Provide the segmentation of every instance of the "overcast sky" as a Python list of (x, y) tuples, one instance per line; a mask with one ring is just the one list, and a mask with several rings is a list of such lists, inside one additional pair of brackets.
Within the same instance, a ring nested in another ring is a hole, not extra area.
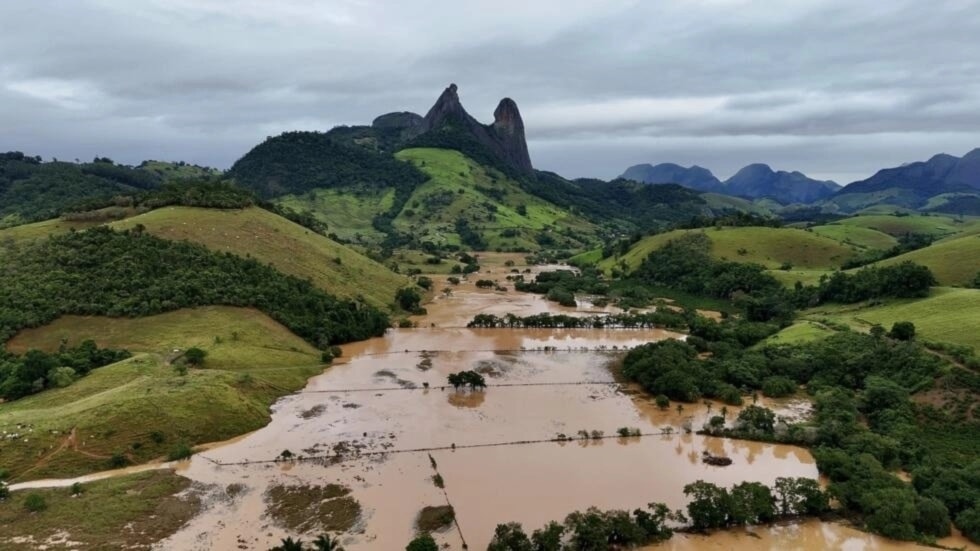
[(464, 106), (477, 118), (488, 123), (500, 97), (513, 97), (523, 112), (534, 166), (570, 176), (615, 177), (631, 164), (669, 162), (704, 165), (724, 180), (744, 164), (758, 162), (844, 183), (867, 177), (877, 169), (946, 152), (959, 156), (980, 145), (980, 0), (641, 0), (450, 0), (238, 0), (2, 0), (0, 12), (0, 149), (68, 159), (105, 155), (130, 164), (146, 159), (181, 160), (225, 168), (267, 136), (294, 129), (325, 130), (337, 124), (365, 124), (384, 111), (409, 110), (424, 114), (447, 84), (457, 82)]

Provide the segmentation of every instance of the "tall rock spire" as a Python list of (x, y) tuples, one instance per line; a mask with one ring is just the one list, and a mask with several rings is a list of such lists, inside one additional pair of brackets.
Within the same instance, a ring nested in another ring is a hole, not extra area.
[(522, 172), (529, 172), (533, 170), (527, 148), (523, 121), (516, 103), (510, 98), (502, 99), (494, 113), (494, 123), (490, 125), (483, 125), (467, 113), (459, 100), (458, 87), (451, 83), (442, 93), (423, 119), (420, 129), (423, 133), (439, 129), (448, 121), (454, 126), (454, 130), (461, 130), (471, 135), (478, 142), (497, 157), (512, 167)]

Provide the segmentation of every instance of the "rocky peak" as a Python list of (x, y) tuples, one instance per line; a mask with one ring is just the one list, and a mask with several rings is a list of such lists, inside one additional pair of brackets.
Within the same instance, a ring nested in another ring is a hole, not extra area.
[(516, 103), (508, 97), (500, 101), (494, 113), (494, 121), (492, 125), (483, 125), (467, 113), (460, 101), (458, 94), (458, 87), (451, 83), (442, 93), (423, 119), (420, 129), (423, 133), (438, 129), (448, 120), (455, 126), (462, 126), (461, 130), (471, 135), (481, 144), (506, 163), (523, 172), (529, 172), (533, 170), (527, 148), (523, 121)]

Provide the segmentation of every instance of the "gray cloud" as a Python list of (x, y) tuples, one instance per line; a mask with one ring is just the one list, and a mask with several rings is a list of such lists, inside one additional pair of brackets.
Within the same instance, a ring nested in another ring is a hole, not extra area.
[(348, 0), (284, 0), (272, 4), (258, 0), (80, 0), (73, 2), (37, 1), (0, 4), (0, 150), (19, 149), (47, 157), (88, 158), (100, 153), (130, 163), (147, 158), (178, 159), (225, 167), (266, 136), (293, 129), (326, 129), (335, 124), (366, 123), (380, 113), (397, 110), (424, 112), (446, 84), (457, 81), (465, 106), (478, 118), (488, 121), (499, 97), (511, 96), (522, 106), (535, 165), (570, 176), (614, 177), (631, 163), (668, 161), (706, 166), (723, 178), (751, 161), (846, 182), (865, 177), (878, 168), (925, 158), (942, 151), (960, 155), (980, 144), (980, 0), (898, 1), (803, 0), (778, 3), (742, 0), (609, 1), (570, 0), (477, 2)]

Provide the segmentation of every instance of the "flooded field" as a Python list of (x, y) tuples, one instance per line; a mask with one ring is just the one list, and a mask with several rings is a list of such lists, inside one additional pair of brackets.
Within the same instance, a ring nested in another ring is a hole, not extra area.
[[(215, 548), (234, 543), (260, 548), (287, 534), (267, 514), (262, 498), (275, 486), (339, 484), (348, 488), (364, 510), (360, 520), (344, 538), (348, 549), (396, 549), (412, 538), (414, 520), (422, 506), (453, 504), (460, 526), (438, 534), (440, 541), (461, 549), (463, 538), (474, 549), (484, 548), (497, 523), (514, 519), (533, 527), (589, 506), (629, 508), (660, 500), (678, 508), (684, 504), (683, 485), (696, 478), (728, 485), (748, 479), (771, 484), (779, 476), (817, 476), (813, 459), (802, 449), (681, 434), (685, 420), (707, 416), (707, 405), (688, 406), (688, 413), (663, 412), (619, 389), (607, 367), (618, 358), (611, 348), (678, 336), (660, 331), (534, 331), (438, 329), (395, 331), (388, 337), (348, 347), (349, 361), (312, 380), (304, 391), (278, 402), (272, 424), (239, 442), (196, 455), (183, 475), (220, 487), (242, 483), (246, 489), (236, 501), (215, 500), (215, 506), (163, 546), (186, 548)], [(448, 373), (470, 368), (484, 374), (490, 387), (481, 393), (443, 388)], [(609, 437), (625, 425), (652, 436), (565, 442), (547, 441), (562, 435), (599, 431)], [(700, 461), (702, 450), (734, 459), (732, 467), (709, 467)], [(286, 450), (294, 456), (344, 456), (338, 460), (272, 462)], [(445, 493), (431, 481), (437, 472), (444, 481)], [(537, 351), (545, 342), (559, 351)], [(588, 352), (602, 346), (611, 350)]]
[[(778, 476), (818, 477), (813, 457), (804, 448), (713, 438), (686, 433), (720, 411), (720, 404), (700, 403), (661, 411), (638, 389), (615, 382), (612, 369), (625, 350), (647, 342), (684, 336), (661, 330), (527, 330), (462, 328), (477, 313), (596, 312), (588, 302), (570, 310), (528, 294), (478, 290), (470, 279), (428, 305), (429, 315), (417, 319), (419, 328), (391, 330), (385, 337), (345, 346), (343, 360), (310, 381), (304, 390), (279, 400), (269, 425), (253, 433), (206, 449), (176, 466), (204, 496), (204, 511), (156, 548), (163, 549), (267, 549), (288, 535), (304, 534), (307, 540), (326, 530), (339, 535), (345, 549), (402, 549), (414, 535), (416, 521), (422, 508), (453, 505), (457, 520), (433, 535), (450, 549), (485, 549), (497, 523), (517, 520), (530, 530), (586, 507), (632, 509), (657, 500), (677, 509), (685, 504), (682, 487), (698, 478), (726, 486), (746, 480), (772, 484)], [(721, 533), (710, 536), (679, 535), (658, 549), (827, 549), (872, 550), (909, 549), (913, 546), (876, 538), (841, 525), (810, 522)], [(448, 373), (472, 369), (484, 375), (488, 388), (478, 393), (445, 386)], [(809, 414), (809, 403), (798, 399), (763, 403), (785, 417), (800, 418)], [(701, 462), (702, 451), (732, 458), (731, 467), (713, 467)], [(639, 429), (643, 437), (617, 437), (619, 427)], [(598, 438), (555, 441), (566, 436), (577, 438), (582, 430)]]

